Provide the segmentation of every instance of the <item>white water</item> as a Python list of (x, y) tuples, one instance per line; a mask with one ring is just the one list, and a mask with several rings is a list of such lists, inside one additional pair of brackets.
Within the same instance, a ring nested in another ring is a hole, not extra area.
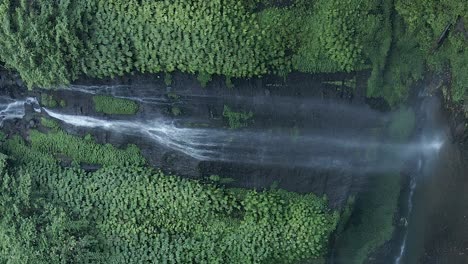
[[(412, 174), (411, 176), (410, 185), (410, 191), (408, 197), (407, 206), (408, 204), (408, 210), (407, 217), (409, 217), (410, 216), (413, 209), (413, 198), (414, 194), (417, 184), (416, 185), (418, 175), (422, 173), (422, 158), (418, 159), (417, 171), (417, 175)], [(403, 238), (403, 242), (401, 246), (400, 247), (399, 254), (395, 260), (395, 264), (401, 264), (402, 259), (405, 253), (408, 234), (407, 229)], [(405, 224), (405, 228), (407, 228), (407, 222)], [(439, 150), (441, 146), (441, 145), (436, 149)], [(404, 220), (407, 221), (406, 219)]]
[[(308, 134), (292, 137), (290, 133), (284, 132), (271, 132), (248, 130), (239, 131), (226, 129), (206, 128), (178, 127), (171, 121), (163, 119), (143, 120), (107, 120), (94, 117), (63, 114), (49, 109), (44, 109), (48, 115), (65, 123), (78, 127), (97, 128), (133, 136), (143, 137), (169, 149), (182, 153), (198, 160), (209, 161), (223, 161), (256, 164), (273, 164), (292, 167), (297, 166), (365, 173), (370, 172), (382, 172), (397, 169), (394, 160), (378, 160), (374, 157), (360, 157), (359, 155), (370, 149), (378, 151), (384, 150), (403, 160), (428, 152), (437, 152), (444, 142), (437, 138), (427, 139), (418, 143), (400, 144), (370, 140), (364, 136), (342, 134)], [(36, 98), (27, 98), (23, 100), (16, 100), (5, 97), (0, 97), (0, 125), (7, 119), (23, 118), (25, 114), (25, 104), (31, 104), (36, 112), (42, 112)], [(101, 85), (95, 89), (104, 89)], [(115, 90), (115, 86), (111, 86), (110, 90)]]
[[(315, 135), (311, 134), (297, 137), (292, 141), (290, 134), (272, 133), (257, 131), (237, 131), (225, 129), (177, 127), (173, 122), (161, 119), (133, 121), (107, 120), (93, 117), (62, 114), (48, 109), (44, 109), (48, 115), (65, 123), (78, 127), (99, 128), (123, 134), (144, 137), (170, 149), (187, 155), (198, 160), (213, 161), (223, 161), (247, 163), (274, 164), (288, 166), (296, 166), (311, 167), (319, 169), (348, 170), (355, 172), (385, 171), (398, 169), (393, 161), (377, 160), (370, 158), (357, 158), (353, 155), (367, 149), (384, 149), (394, 154), (403, 160), (423, 152), (437, 151), (443, 143), (436, 139), (420, 143), (400, 144), (372, 141), (364, 138)], [(351, 161), (355, 158), (360, 162)]]
[(415, 172), (411, 175), (410, 190), (407, 203), (408, 209), (406, 217), (408, 220), (403, 239), (398, 255), (395, 260), (395, 264), (408, 263), (412, 263), (416, 261), (417, 257), (415, 258), (414, 252), (408, 251), (409, 246), (414, 250), (415, 244), (420, 243), (414, 241), (414, 235), (410, 234), (416, 226), (416, 231), (421, 224), (421, 222), (415, 220), (413, 210), (415, 199), (414, 193), (418, 187), (418, 183), (427, 177), (429, 171), (433, 170), (433, 165), (437, 163), (436, 160), (439, 159), (439, 154), (444, 142), (448, 142), (450, 137), (448, 128), (444, 122), (441, 122), (441, 107), (439, 99), (432, 97), (427, 97), (419, 95), (424, 98), (420, 107), (420, 111), (424, 115), (421, 119), (422, 129), (421, 141), (426, 141), (430, 138), (439, 138), (440, 145), (439, 143), (436, 148), (432, 151), (425, 151), (420, 154)]
[(27, 98), (23, 100), (17, 100), (7, 97), (0, 97), (0, 126), (2, 126), (5, 120), (9, 120), (18, 118), (19, 119), (23, 118), (25, 114), (25, 109), (24, 104), (31, 104), (36, 112), (41, 112), (41, 109), (36, 99), (31, 97)]

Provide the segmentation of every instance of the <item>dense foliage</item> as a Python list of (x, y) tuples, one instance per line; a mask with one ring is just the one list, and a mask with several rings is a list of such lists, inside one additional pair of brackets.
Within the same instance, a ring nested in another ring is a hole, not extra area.
[[(2, 144), (2, 151), (10, 156), (6, 167), (7, 156), (0, 155), (2, 163), (0, 181), (2, 188), (0, 199), (0, 237), (0, 262), (25, 263), (142, 263), (146, 262), (167, 263), (291, 263), (325, 255), (329, 235), (336, 227), (337, 215), (327, 211), (326, 200), (311, 194), (303, 195), (277, 190), (257, 192), (252, 190), (228, 189), (164, 174), (160, 171), (140, 166), (138, 161), (123, 163), (120, 159), (128, 159), (127, 150), (96, 145), (89, 137), (82, 139), (54, 130), (47, 135), (32, 130), (30, 147), (16, 135)], [(67, 156), (77, 162), (90, 162), (105, 165), (94, 173), (87, 173), (74, 164), (71, 168), (59, 167), (56, 155)], [(81, 148), (85, 149), (92, 160), (82, 155)]]
[(134, 145), (130, 145), (125, 149), (115, 149), (112, 145), (108, 144), (103, 145), (96, 143), (91, 137), (86, 137), (83, 139), (70, 135), (60, 130), (45, 134), (35, 130), (30, 130), (30, 140), (31, 148), (40, 152), (48, 153), (57, 156), (55, 157), (63, 156), (68, 157), (77, 162), (81, 162), (93, 164), (115, 165), (118, 164), (130, 164), (141, 165), (145, 164), (145, 160), (140, 153), (139, 149)]
[[(449, 67), (452, 73), (453, 97), (456, 100), (463, 100), (465, 96), (468, 96), (468, 51), (466, 47), (466, 35), (468, 16), (468, 6), (464, 1), (450, 0), (443, 1), (431, 0), (423, 0), (411, 1), (397, 0), (395, 3), (395, 8), (407, 24), (412, 37), (416, 39), (421, 51), (424, 55), (428, 66), (437, 72), (442, 72), (445, 67)], [(437, 41), (448, 24), (452, 24), (451, 30), (448, 37), (437, 51)], [(463, 24), (461, 18), (464, 22), (464, 29)]]
[[(455, 26), (459, 18), (467, 19), (467, 8), (463, 1), (449, 0), (441, 2), (434, 0), (403, 1), (375, 0), (358, 1), (354, 0), (283, 1), (251, 0), (233, 1), (173, 0), (155, 1), (143, 0), (117, 1), (89, 0), (45, 1), (33, 2), (22, 0), (1, 0), (0, 5), (0, 16), (2, 20), (0, 31), (0, 61), (17, 70), (29, 86), (50, 87), (68, 83), (82, 74), (94, 77), (110, 77), (135, 72), (166, 72), (166, 85), (171, 83), (170, 73), (176, 70), (197, 75), (203, 86), (210, 81), (212, 75), (225, 75), (229, 81), (231, 77), (250, 77), (272, 73), (284, 75), (293, 70), (313, 73), (370, 70), (368, 97), (385, 97), (392, 105), (406, 98), (409, 86), (416, 80), (421, 79), (425, 64), (431, 69), (440, 72), (446, 67), (451, 68), (454, 100), (463, 100), (467, 89), (467, 55), (463, 24)], [(446, 42), (435, 53), (434, 44), (448, 23), (452, 23), (452, 30)]]
[(101, 112), (107, 114), (133, 115), (137, 113), (139, 108), (138, 104), (134, 101), (128, 99), (118, 98), (110, 96), (100, 95), (96, 95), (92, 97), (92, 98), (96, 112)]
[(287, 54), (281, 37), (270, 34), (268, 25), (261, 26), (255, 14), (246, 9), (242, 1), (152, 1), (99, 1), (95, 0), (81, 1), (42, 1), (33, 4), (24, 0), (2, 0), (0, 4), (0, 15), (3, 19), (3, 25), (0, 32), (2, 48), (0, 59), (9, 66), (17, 69), (28, 84), (44, 87), (67, 83), (83, 73), (92, 76), (100, 77), (120, 75), (137, 70), (141, 72), (180, 71), (207, 75), (218, 74), (235, 77), (247, 77), (264, 74), (272, 70), (280, 70), (285, 67)]
[(7, 166), (7, 156), (0, 154), (0, 263), (39, 263), (43, 264), (56, 263), (82, 263), (99, 262), (97, 239), (94, 235), (92, 230), (85, 221), (76, 219), (66, 212), (62, 206), (50, 202), (43, 193), (44, 189), (37, 189), (36, 180), (38, 173), (21, 169), (13, 170)]
[(0, 31), (0, 58), (6, 65), (19, 71), (24, 81), (30, 86), (35, 85), (43, 87), (49, 87), (53, 84), (66, 84), (71, 80), (75, 79), (81, 71), (81, 56), (83, 52), (83, 33), (87, 31), (86, 24), (81, 22), (88, 15), (84, 12), (87, 1), (57, 1), (47, 0), (38, 2), (22, 0), (1, 0), (0, 7), (1, 26)]

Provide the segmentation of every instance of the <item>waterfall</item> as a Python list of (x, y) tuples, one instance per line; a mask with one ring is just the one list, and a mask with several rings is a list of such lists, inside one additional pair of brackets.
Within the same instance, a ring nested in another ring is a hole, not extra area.
[(29, 97), (25, 99), (20, 100), (16, 100), (9, 97), (2, 96), (0, 99), (0, 127), (5, 120), (20, 119), (24, 117), (25, 113), (25, 109), (24, 104), (31, 104), (36, 112), (41, 112), (41, 109), (36, 98)]
[(207, 161), (222, 161), (261, 164), (273, 164), (287, 166), (298, 166), (322, 169), (340, 170), (364, 173), (385, 171), (397, 169), (392, 160), (355, 159), (352, 155), (371, 148), (382, 150), (393, 153), (403, 159), (422, 152), (440, 149), (441, 142), (436, 140), (418, 143), (402, 144), (367, 139), (363, 137), (332, 136), (311, 133), (299, 136), (293, 139), (286, 133), (278, 133), (253, 130), (234, 130), (218, 128), (203, 128), (179, 127), (172, 121), (163, 119), (143, 120), (108, 120), (95, 117), (64, 114), (48, 109), (44, 109), (48, 115), (63, 122), (77, 127), (98, 128), (128, 135), (139, 136), (175, 151), (183, 153), (195, 159)]

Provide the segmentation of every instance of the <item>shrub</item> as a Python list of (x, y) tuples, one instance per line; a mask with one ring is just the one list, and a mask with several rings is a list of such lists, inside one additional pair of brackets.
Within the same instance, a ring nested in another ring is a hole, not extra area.
[(102, 95), (96, 95), (92, 97), (94, 104), (96, 112), (99, 112), (107, 114), (133, 115), (137, 113), (139, 107), (137, 103), (131, 100)]
[(182, 112), (179, 107), (174, 106), (171, 108), (171, 112), (173, 116), (178, 116), (182, 114)]
[(212, 76), (211, 75), (204, 72), (200, 72), (197, 77), (197, 79), (200, 83), (202, 87), (206, 87), (208, 83), (212, 80)]
[(41, 117), (41, 125), (47, 128), (54, 130), (59, 130), (60, 128), (60, 127), (59, 123), (55, 120), (49, 118)]
[(86, 140), (70, 135), (60, 130), (44, 134), (35, 130), (30, 130), (30, 136), (31, 146), (33, 150), (54, 155), (64, 155), (78, 162), (81, 162), (93, 164), (114, 165), (119, 164), (145, 164), (145, 160), (140, 153), (139, 149), (134, 145), (130, 145), (125, 149), (115, 149), (111, 144), (100, 145), (90, 140), (88, 136)]
[(230, 128), (232, 129), (236, 129), (240, 128), (247, 127), (250, 122), (252, 122), (253, 114), (251, 111), (247, 112), (242, 111), (240, 112), (236, 112), (232, 110), (229, 106), (225, 105), (224, 106), (223, 115), (227, 120)]
[(46, 94), (47, 93), (42, 93), (41, 95), (41, 99), (40, 101), (42, 105), (49, 108), (54, 108), (58, 106), (57, 102), (52, 95)]
[(167, 73), (167, 71), (164, 75), (164, 82), (166, 86), (171, 86), (172, 82), (172, 75), (171, 73)]

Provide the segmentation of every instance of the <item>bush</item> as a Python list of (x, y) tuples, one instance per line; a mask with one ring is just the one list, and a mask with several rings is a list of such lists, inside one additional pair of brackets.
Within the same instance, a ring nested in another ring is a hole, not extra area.
[(140, 153), (139, 149), (134, 145), (130, 145), (125, 149), (115, 149), (111, 144), (100, 145), (91, 140), (85, 140), (68, 134), (62, 131), (56, 131), (45, 134), (35, 130), (31, 130), (30, 133), (31, 149), (57, 156), (64, 155), (77, 162), (81, 162), (93, 164), (113, 165), (120, 164), (145, 164), (146, 162)]
[(253, 113), (251, 111), (247, 112), (242, 111), (240, 112), (236, 112), (232, 110), (229, 106), (225, 105), (224, 106), (223, 115), (227, 120), (230, 128), (232, 129), (236, 129), (240, 128), (247, 127), (250, 122), (251, 122), (253, 117)]
[(283, 67), (276, 64), (286, 58), (281, 41), (268, 33), (269, 27), (261, 28), (255, 15), (239, 1), (208, 1), (196, 0), (187, 5), (186, 1), (116, 1), (111, 5), (96, 1), (44, 1), (33, 4), (11, 0), (4, 0), (0, 6), (0, 14), (3, 19), (0, 35), (1, 45), (0, 60), (19, 71), (30, 88), (34, 85), (47, 88), (68, 83), (82, 74), (94, 77), (112, 77), (135, 71), (154, 73), (180, 71), (190, 73), (202, 72), (237, 77), (248, 77), (268, 73), (270, 68)]
[(35, 168), (40, 171), (24, 169), (15, 170), (15, 167), (7, 168), (6, 157), (2, 154), (2, 159), (0, 171), (0, 209), (2, 213), (0, 217), (0, 253), (0, 263), (37, 263), (41, 264), (56, 263), (100, 263), (104, 260), (101, 256), (98, 244), (98, 237), (85, 219), (78, 219), (57, 203), (57, 201), (43, 194), (45, 190), (42, 185), (40, 189), (36, 188), (38, 174), (44, 175), (43, 168)]
[(171, 109), (171, 111), (172, 115), (177, 117), (178, 116), (182, 114), (182, 112), (180, 108), (175, 106), (174, 105)]
[(42, 93), (40, 103), (44, 106), (50, 108), (54, 108), (58, 106), (57, 102), (52, 95), (46, 94), (47, 93)]
[(137, 103), (131, 100), (102, 95), (97, 95), (92, 97), (95, 107), (95, 111), (107, 114), (133, 115), (137, 113), (139, 107)]
[(164, 82), (166, 86), (171, 86), (172, 82), (172, 75), (171, 73), (167, 73), (167, 71), (164, 75)]
[(60, 127), (59, 123), (55, 120), (49, 118), (41, 117), (41, 125), (47, 128), (54, 130), (59, 130), (60, 128)]
[(205, 88), (210, 81), (212, 80), (212, 76), (209, 74), (202, 72), (200, 72), (197, 77), (197, 80), (200, 82), (201, 86)]

